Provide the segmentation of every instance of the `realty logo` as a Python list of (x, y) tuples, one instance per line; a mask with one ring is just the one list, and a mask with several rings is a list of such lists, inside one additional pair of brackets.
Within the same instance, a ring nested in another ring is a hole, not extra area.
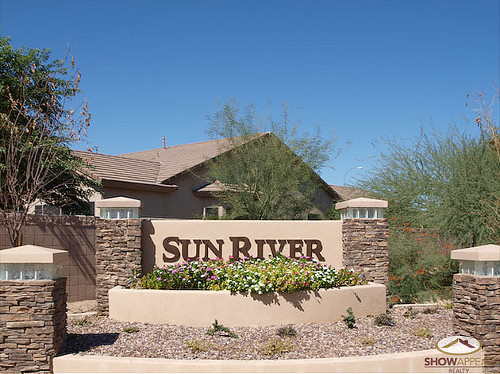
[(482, 347), (480, 342), (476, 338), (461, 336), (452, 336), (440, 340), (436, 345), (437, 350), (445, 355), (441, 357), (426, 357), (424, 360), (424, 365), (426, 368), (439, 367), (447, 370), (448, 373), (469, 373), (472, 368), (484, 368), (486, 363), (484, 359), (479, 354), (473, 355), (480, 351)]
[(436, 343), (436, 349), (443, 353), (450, 355), (468, 355), (477, 352), (481, 349), (481, 343), (476, 339), (471, 337), (459, 336), (453, 336), (442, 339)]

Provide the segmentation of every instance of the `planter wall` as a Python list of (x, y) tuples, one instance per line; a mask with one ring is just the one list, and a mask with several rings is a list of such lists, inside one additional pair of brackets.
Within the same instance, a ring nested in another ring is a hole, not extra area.
[(356, 317), (385, 313), (385, 286), (373, 283), (361, 286), (345, 287), (336, 289), (278, 294), (252, 295), (232, 294), (228, 291), (153, 290), (114, 288), (109, 291), (109, 317), (120, 321), (197, 326), (210, 326), (216, 318), (224, 326), (254, 326), (335, 322), (341, 320), (350, 306)]

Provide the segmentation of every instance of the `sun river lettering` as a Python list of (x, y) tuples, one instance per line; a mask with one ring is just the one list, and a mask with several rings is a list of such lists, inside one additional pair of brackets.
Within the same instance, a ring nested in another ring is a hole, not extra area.
[[(223, 258), (229, 254), (236, 260), (251, 256), (264, 259), (265, 253), (270, 253), (273, 257), (279, 253), (294, 258), (300, 258), (304, 256), (315, 258), (320, 261), (326, 261), (321, 253), (323, 246), (321, 241), (317, 239), (257, 239), (251, 240), (247, 237), (241, 236), (233, 237), (229, 237), (228, 247), (223, 239), (217, 239), (213, 241), (209, 239), (184, 239), (174, 236), (170, 236), (163, 239), (163, 246), (166, 253), (163, 253), (163, 262), (170, 263), (178, 262), (181, 257), (185, 261), (195, 259), (209, 260), (215, 258)], [(226, 253), (229, 248), (230, 253)]]

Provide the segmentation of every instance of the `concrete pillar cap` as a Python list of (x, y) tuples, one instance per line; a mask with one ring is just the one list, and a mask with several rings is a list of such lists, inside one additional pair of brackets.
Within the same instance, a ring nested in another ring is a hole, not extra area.
[(117, 197), (99, 200), (95, 202), (95, 207), (98, 208), (137, 208), (142, 209), (142, 204), (141, 200), (124, 197), (120, 196), (121, 197)]
[(67, 251), (31, 245), (22, 246), (1, 250), (0, 251), (0, 263), (4, 264), (8, 263), (12, 264), (17, 263), (42, 263), (49, 264), (66, 263), (70, 259)]
[(470, 261), (500, 261), (500, 246), (491, 244), (487, 245), (455, 250), (451, 251), (451, 259)]
[(336, 202), (335, 208), (338, 210), (348, 208), (388, 208), (388, 202), (384, 200), (373, 199), (360, 197), (361, 198), (357, 198), (337, 203)]

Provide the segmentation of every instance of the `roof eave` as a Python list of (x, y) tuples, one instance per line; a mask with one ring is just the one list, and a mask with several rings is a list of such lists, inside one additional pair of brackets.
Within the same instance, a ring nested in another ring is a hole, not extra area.
[(106, 178), (102, 178), (101, 180), (103, 187), (114, 188), (119, 188), (135, 190), (148, 191), (167, 193), (173, 192), (178, 189), (178, 185), (145, 182), (141, 182), (124, 180), (112, 179)]

